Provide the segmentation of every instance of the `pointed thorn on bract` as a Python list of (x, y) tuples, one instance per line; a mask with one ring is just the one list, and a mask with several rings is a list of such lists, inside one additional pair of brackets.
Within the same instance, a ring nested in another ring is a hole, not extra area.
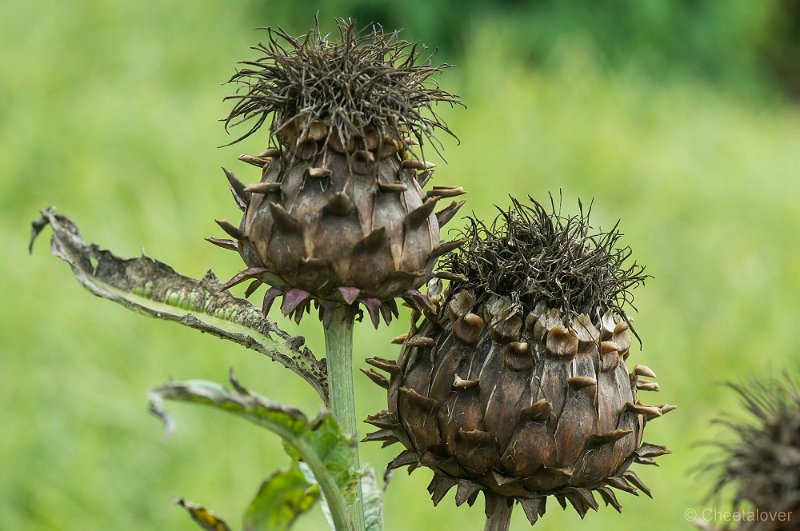
[(270, 163), (272, 160), (258, 156), (246, 154), (242, 154), (237, 158), (241, 161), (252, 165), (261, 168)]
[(662, 415), (664, 415), (676, 409), (677, 409), (678, 406), (670, 404), (664, 404), (658, 408), (660, 410)]
[(609, 488), (605, 486), (602, 486), (595, 489), (600, 495), (603, 499), (606, 505), (610, 505), (619, 513), (621, 513), (622, 506), (619, 503), (613, 491)]
[(617, 476), (612, 476), (605, 479), (606, 484), (619, 490), (621, 490), (637, 496), (639, 495), (637, 489), (630, 485), (624, 478)]
[(260, 279), (256, 279), (248, 286), (245, 292), (245, 298), (249, 298), (263, 283)]
[(635, 367), (633, 372), (638, 376), (650, 377), (651, 378), (656, 378), (656, 375), (653, 370), (649, 367), (645, 365), (637, 364)]
[(400, 428), (401, 426), (398, 422), (396, 416), (385, 409), (377, 414), (367, 416), (364, 422), (379, 428)]
[(350, 321), (356, 321), (361, 322), (363, 317), (363, 313), (356, 304), (348, 304), (344, 306), (345, 312), (345, 320)]
[(312, 168), (308, 168), (307, 172), (309, 177), (314, 178), (324, 178), (329, 177), (332, 173), (330, 169), (322, 167), (316, 167)]
[(350, 287), (339, 287), (338, 290), (344, 301), (349, 305), (353, 304), (360, 294), (360, 290), (358, 288)]
[(324, 301), (320, 307), (321, 318), (324, 328), (329, 328), (333, 318), (334, 313), (338, 306), (338, 303), (331, 301)]
[(245, 212), (248, 206), (248, 202), (240, 196), (232, 189), (230, 191), (235, 203), (241, 212)]
[(259, 276), (268, 271), (268, 269), (251, 267), (238, 273), (227, 282), (221, 286), (220, 291), (225, 291), (245, 281)]
[(391, 443), (397, 442), (397, 439), (392, 430), (382, 429), (375, 432), (368, 434), (360, 440), (364, 442), (385, 441)]
[(649, 406), (639, 403), (629, 403), (631, 402), (625, 404), (626, 409), (638, 415), (643, 415), (647, 421), (648, 420), (662, 416), (662, 411), (658, 408), (653, 406)]
[(406, 346), (409, 348), (430, 348), (436, 345), (436, 341), (432, 338), (419, 335), (417, 335), (410, 338), (406, 341)]
[(299, 325), (301, 321), (303, 316), (310, 308), (310, 300), (305, 300), (300, 303), (298, 307), (288, 314), (289, 316), (293, 316), (295, 323)]
[(467, 241), (464, 239), (459, 239), (450, 241), (441, 244), (432, 251), (431, 257), (435, 258), (447, 253), (463, 245)]
[(270, 211), (277, 227), (283, 231), (289, 233), (295, 233), (299, 232), (298, 222), (288, 213), (282, 205), (271, 201), (269, 204)]
[(478, 484), (468, 480), (460, 480), (458, 484), (455, 500), (456, 506), (459, 506), (466, 502), (482, 487)]
[(391, 340), (391, 343), (396, 344), (403, 344), (407, 339), (409, 334), (405, 333), (398, 336)]
[(279, 149), (275, 148), (269, 148), (262, 152), (259, 156), (259, 157), (264, 158), (273, 158), (278, 157), (281, 155), (281, 151)]
[(544, 498), (522, 498), (518, 500), (523, 509), (525, 514), (531, 525), (534, 525), (542, 514), (544, 514)]
[(623, 473), (623, 477), (630, 483), (646, 494), (646, 495), (652, 499), (651, 491), (635, 473), (635, 472), (628, 470)]
[(223, 171), (228, 181), (231, 188), (235, 195), (242, 199), (245, 203), (249, 202), (249, 196), (244, 190), (245, 187), (243, 183), (236, 178), (234, 173), (230, 170), (223, 167)]
[(406, 169), (411, 169), (421, 171), (428, 171), (433, 169), (436, 165), (431, 162), (413, 159), (406, 159), (401, 162), (401, 168)]
[(353, 253), (369, 253), (374, 252), (386, 245), (389, 240), (388, 239), (386, 227), (381, 227), (376, 229), (356, 243), (353, 249)]
[(425, 171), (421, 172), (416, 175), (416, 180), (420, 188), (424, 188), (425, 186), (430, 180), (433, 174), (433, 170), (428, 170), (430, 171)]
[(298, 288), (294, 288), (286, 292), (283, 299), (281, 310), (284, 315), (289, 315), (292, 313), (304, 302), (312, 295), (308, 292)]
[(465, 275), (461, 274), (454, 273), (446, 271), (433, 271), (432, 276), (438, 278), (445, 280), (456, 281), (464, 283), (467, 283), (469, 279)]
[(438, 198), (431, 198), (426, 200), (423, 204), (407, 214), (405, 220), (411, 228), (415, 229), (425, 222), (433, 212), (438, 201)]
[(597, 380), (594, 378), (586, 376), (575, 376), (573, 377), (569, 377), (567, 381), (570, 388), (576, 390), (597, 385)]
[(370, 151), (364, 150), (357, 150), (352, 153), (353, 157), (362, 162), (367, 163), (371, 163), (375, 161), (375, 157)]
[(382, 304), (380, 308), (380, 311), (384, 321), (387, 326), (391, 324), (392, 319), (393, 315), (393, 311), (391, 305), (394, 305), (394, 312), (397, 312), (396, 304), (393, 300), (391, 301), (387, 301)]
[(384, 376), (378, 373), (373, 369), (367, 369), (361, 368), (360, 370), (365, 374), (375, 383), (385, 389), (388, 389), (390, 384), (389, 380)]
[(414, 451), (410, 450), (404, 450), (387, 465), (387, 469), (391, 470), (405, 466), (409, 466), (418, 463), (420, 457), (418, 453)]
[(452, 187), (434, 186), (426, 195), (426, 199), (435, 197), (438, 198), (443, 198), (456, 197), (467, 193), (465, 189), (461, 187)]
[(245, 238), (244, 233), (237, 227), (233, 225), (229, 222), (225, 220), (214, 220), (226, 234), (237, 240), (241, 240)]
[(366, 363), (372, 366), (385, 371), (390, 374), (394, 375), (399, 374), (401, 370), (396, 361), (378, 357), (371, 357), (365, 359)]
[(402, 183), (394, 183), (384, 184), (379, 182), (378, 185), (379, 190), (386, 193), (401, 193), (407, 190), (407, 186)]
[(436, 506), (444, 497), (449, 490), (456, 484), (456, 480), (440, 474), (435, 474), (427, 489), (431, 496), (434, 506)]
[(458, 211), (465, 203), (465, 201), (455, 201), (449, 205), (442, 210), (436, 213), (437, 220), (440, 228), (447, 224), (455, 215)]
[(245, 188), (245, 191), (251, 193), (268, 194), (278, 192), (281, 190), (281, 183), (275, 182), (260, 182), (249, 185)]
[(270, 287), (266, 293), (263, 300), (262, 307), (262, 311), (264, 315), (268, 315), (270, 309), (275, 299), (279, 296), (283, 294), (283, 292), (281, 289), (274, 287)]
[(353, 203), (347, 195), (341, 192), (338, 192), (333, 196), (323, 208), (324, 212), (337, 216), (347, 216), (353, 211), (354, 207)]
[(238, 252), (239, 250), (238, 243), (233, 240), (223, 239), (212, 237), (206, 237), (205, 240), (215, 245), (224, 249)]
[(380, 311), (381, 301), (376, 298), (365, 298), (362, 302), (365, 307), (366, 307), (371, 319), (373, 326), (377, 329), (380, 323)]

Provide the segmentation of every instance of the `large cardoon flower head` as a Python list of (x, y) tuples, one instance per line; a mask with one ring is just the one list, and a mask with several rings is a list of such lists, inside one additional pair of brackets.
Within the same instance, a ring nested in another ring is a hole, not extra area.
[(794, 381), (788, 377), (764, 382), (753, 381), (747, 384), (730, 384), (739, 396), (749, 415), (746, 419), (720, 418), (718, 422), (729, 428), (732, 440), (712, 443), (722, 451), (718, 459), (712, 462), (704, 469), (714, 471), (718, 474), (711, 493), (717, 497), (733, 492), (732, 504), (734, 511), (748, 510), (754, 517), (737, 523), (735, 529), (754, 531), (786, 531), (800, 528), (800, 391)]
[(645, 280), (643, 268), (628, 261), (630, 249), (618, 247), (619, 231), (594, 232), (589, 224), (589, 212), (567, 217), (532, 200), (529, 206), (515, 200), (489, 227), (474, 218), (465, 233), (466, 246), (442, 259), (450, 278), (449, 288), (439, 294), (434, 280), (429, 289), (431, 302), (420, 325), (414, 319), (397, 362), (375, 357), (368, 362), (389, 373), (389, 379), (370, 369), (371, 378), (388, 389), (388, 410), (367, 419), (381, 429), (366, 439), (400, 443), (406, 448), (389, 466), (426, 467), (435, 471), (429, 490), (436, 504), (456, 485), (456, 504), (473, 503), (481, 491), (485, 492), (487, 517), (502, 505), (519, 501), (532, 524), (544, 513), (546, 499), (553, 495), (564, 508), (568, 502), (582, 515), (598, 506), (594, 493), (619, 511), (621, 507), (613, 490), (650, 492), (630, 466), (633, 462), (654, 465), (654, 458), (669, 452), (662, 446), (642, 442), (645, 424), (675, 408), (670, 404), (646, 405), (638, 400), (637, 391), (659, 391), (652, 370), (643, 364), (628, 370), (632, 329), (623, 307), (631, 302), (631, 289)]
[(395, 296), (418, 296), (416, 289), (430, 277), (436, 258), (457, 245), (440, 241), (439, 230), (455, 213), (463, 202), (454, 202), (435, 213), (438, 201), (465, 193), (461, 188), (436, 186), (426, 193), (421, 190), (432, 176), (433, 164), (416, 158), (411, 151), (435, 142), (433, 135), (436, 129), (453, 134), (433, 109), (434, 103), (458, 104), (458, 97), (440, 89), (430, 78), (448, 65), (433, 66), (423, 46), (399, 39), (396, 33), (384, 33), (379, 26), (358, 32), (353, 22), (341, 20), (338, 40), (322, 34), (318, 27), (297, 39), (279, 29), (268, 29), (268, 42), (255, 48), (263, 57), (243, 64), (232, 80), (244, 87), (241, 93), (231, 97), (236, 103), (225, 124), (253, 123), (247, 133), (237, 140), (253, 134), (270, 119), (269, 148), (258, 156), (244, 155), (239, 158), (262, 169), (260, 182), (245, 187), (226, 169), (235, 197), (244, 215), (238, 227), (224, 221), (219, 224), (234, 240), (210, 239), (221, 246), (238, 250), (248, 267), (226, 285), (253, 279), (248, 295), (262, 283), (271, 285), (264, 299), (265, 313), (277, 296), (283, 295), (282, 311), (299, 320), (315, 301), (326, 321), (338, 305), (345, 304), (352, 315), (362, 303), (376, 327), (381, 313), (387, 322), (396, 311)]

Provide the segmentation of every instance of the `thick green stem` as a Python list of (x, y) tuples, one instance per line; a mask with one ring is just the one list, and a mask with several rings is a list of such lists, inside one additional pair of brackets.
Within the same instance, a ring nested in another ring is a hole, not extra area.
[[(345, 434), (357, 437), (354, 387), (353, 361), (352, 357), (353, 319), (346, 317), (344, 307), (340, 307), (335, 312), (330, 324), (325, 330), (325, 336), (330, 404), (331, 411)], [(365, 526), (362, 491), (359, 483), (354, 506), (348, 508), (354, 531), (365, 531)], [(358, 471), (360, 468), (357, 443), (352, 450), (352, 467)]]

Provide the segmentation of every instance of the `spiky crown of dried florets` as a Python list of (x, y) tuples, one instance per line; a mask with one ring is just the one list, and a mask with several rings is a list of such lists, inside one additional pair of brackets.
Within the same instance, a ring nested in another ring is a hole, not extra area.
[(247, 92), (228, 97), (238, 101), (225, 121), (226, 127), (255, 119), (250, 131), (233, 142), (241, 140), (257, 131), (272, 114), (273, 120), (270, 131), (271, 138), (296, 119), (301, 119), (306, 128), (318, 119), (330, 124), (330, 134), (337, 134), (342, 145), (347, 145), (349, 138), (366, 136), (368, 129), (374, 128), (382, 139), (388, 134), (398, 139), (413, 136), (421, 146), (424, 140), (434, 141), (433, 134), (436, 128), (455, 136), (431, 106), (436, 103), (460, 104), (459, 97), (441, 89), (430, 77), (450, 65), (432, 66), (431, 55), (423, 45), (399, 39), (397, 32), (387, 34), (377, 25), (358, 31), (353, 20), (338, 19), (341, 40), (333, 41), (321, 32), (318, 24), (303, 36), (296, 38), (279, 28), (267, 28), (269, 38), (266, 44), (260, 44), (253, 49), (263, 54), (259, 59), (241, 63), (245, 66), (231, 78), (231, 82), (240, 83)]
[(761, 511), (800, 511), (800, 391), (796, 383), (787, 376), (781, 380), (776, 379), (765, 383), (754, 381), (746, 385), (728, 384), (738, 393), (743, 404), (750, 415), (749, 419), (735, 420), (723, 418), (716, 421), (730, 429), (734, 439), (730, 442), (711, 442), (722, 451), (718, 459), (711, 462), (703, 469), (716, 471), (718, 475), (712, 489), (712, 495), (719, 495), (729, 487), (736, 489), (733, 504), (736, 508), (745, 500)]
[(632, 306), (632, 289), (645, 281), (644, 268), (635, 262), (627, 263), (631, 253), (630, 247), (615, 247), (622, 235), (618, 230), (618, 222), (609, 232), (595, 231), (589, 223), (591, 207), (585, 212), (580, 201), (578, 215), (562, 215), (551, 196), (551, 211), (529, 196), (530, 207), (512, 198), (512, 206), (507, 210), (499, 209), (500, 213), (489, 226), (473, 216), (469, 218), (470, 226), (461, 234), (468, 240), (460, 252), (449, 254), (442, 269), (467, 280), (455, 280), (450, 293), (455, 293), (462, 287), (470, 289), (479, 304), (494, 296), (507, 296), (518, 309), (529, 312), (541, 301), (572, 317), (584, 313), (596, 317), (611, 309), (625, 318), (624, 306)]

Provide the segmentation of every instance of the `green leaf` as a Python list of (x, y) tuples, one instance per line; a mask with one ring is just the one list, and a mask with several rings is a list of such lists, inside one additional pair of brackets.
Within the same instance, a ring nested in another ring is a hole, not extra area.
[(362, 475), (361, 482), (363, 497), (363, 502), (365, 517), (366, 531), (383, 531), (383, 491), (378, 484), (376, 473), (372, 467), (367, 467)]
[(279, 470), (263, 482), (256, 496), (252, 501), (245, 514), (243, 527), (245, 531), (284, 531), (290, 529), (299, 516), (312, 508), (320, 496), (320, 490), (317, 483), (310, 484), (296, 465), (290, 468)]
[(294, 337), (280, 329), (261, 312), (247, 301), (220, 290), (221, 284), (211, 270), (200, 281), (184, 276), (165, 264), (145, 256), (133, 259), (124, 259), (83, 241), (74, 222), (65, 216), (57, 215), (52, 207), (42, 211), (42, 217), (32, 223), (31, 249), (36, 236), (48, 225), (52, 226), (51, 253), (69, 264), (77, 280), (88, 290), (96, 295), (148, 316), (180, 323), (203, 332), (234, 342), (263, 354), (291, 369), (311, 384), (327, 405), (328, 399), (326, 366), (324, 360), (318, 360), (304, 344), (303, 337)]
[(206, 531), (230, 531), (229, 526), (220, 518), (210, 511), (201, 506), (185, 500), (182, 498), (178, 498), (175, 503), (186, 509), (195, 522)]
[[(365, 531), (383, 531), (383, 490), (379, 487), (375, 470), (371, 467), (366, 467), (361, 477), (361, 481), (365, 519)], [(322, 510), (327, 519), (331, 529), (335, 531), (335, 527), (331, 517), (329, 508), (323, 495), (321, 502)], [(314, 476), (304, 463), (299, 463), (300, 469), (305, 476), (307, 482), (311, 483), (315, 483)]]
[(302, 460), (309, 468), (320, 488), (330, 509), (330, 513), (337, 530), (350, 530), (345, 507), (355, 499), (360, 473), (349, 466), (350, 452), (356, 441), (342, 433), (331, 414), (324, 410), (315, 420), (311, 421), (298, 409), (285, 406), (254, 394), (243, 387), (231, 373), (230, 377), (234, 390), (229, 391), (219, 384), (207, 381), (194, 381), (174, 382), (150, 391), (150, 411), (164, 421), (168, 434), (174, 430), (174, 423), (164, 409), (162, 402), (166, 399), (184, 402), (204, 404), (226, 411), (273, 431), (283, 439), (284, 445), (295, 460)]

